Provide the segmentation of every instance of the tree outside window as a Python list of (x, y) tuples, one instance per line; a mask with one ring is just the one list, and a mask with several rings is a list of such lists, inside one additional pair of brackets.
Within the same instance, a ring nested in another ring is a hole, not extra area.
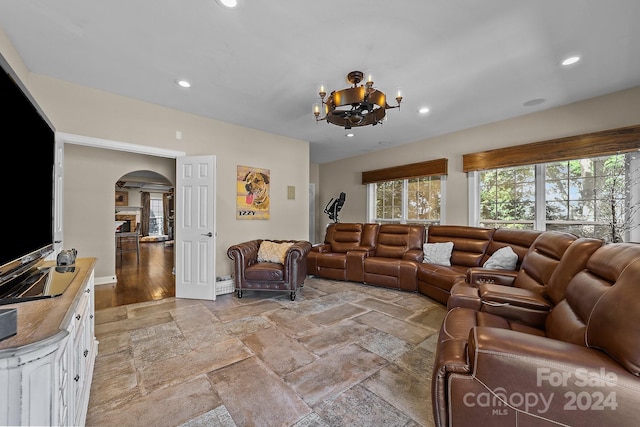
[(371, 221), (390, 223), (439, 223), (441, 217), (442, 189), (442, 181), (440, 176), (426, 176), (407, 179), (382, 182), (369, 185), (374, 186), (375, 208), (375, 217)]
[(640, 173), (638, 167), (633, 167), (634, 154), (617, 154), (608, 156), (547, 163), (538, 168), (533, 165), (484, 171), (480, 175), (480, 211), (481, 223), (486, 226), (529, 228), (536, 224), (536, 170), (544, 175), (544, 189), (538, 197), (544, 207), (545, 217), (542, 222), (546, 230), (554, 230), (570, 232), (580, 236), (600, 238), (608, 242), (622, 242), (630, 231), (638, 226), (639, 207), (637, 199), (633, 199), (633, 188), (637, 192)]

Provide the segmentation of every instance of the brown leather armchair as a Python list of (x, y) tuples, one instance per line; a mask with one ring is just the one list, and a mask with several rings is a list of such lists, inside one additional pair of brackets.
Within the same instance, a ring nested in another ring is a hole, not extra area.
[[(309, 241), (281, 240), (269, 240), (257, 239), (233, 245), (227, 249), (227, 256), (234, 261), (234, 276), (236, 293), (238, 298), (242, 298), (244, 290), (285, 291), (290, 293), (291, 300), (295, 301), (297, 289), (302, 287), (307, 275), (307, 257), (312, 245)], [(287, 242), (292, 244), (286, 251), (283, 263), (275, 262), (260, 262), (258, 257), (260, 246), (263, 241), (273, 242), (278, 244)]]

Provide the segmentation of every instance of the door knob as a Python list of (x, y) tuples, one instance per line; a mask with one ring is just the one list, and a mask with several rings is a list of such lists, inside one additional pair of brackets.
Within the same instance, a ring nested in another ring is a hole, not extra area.
[(207, 234), (201, 234), (204, 236), (211, 237), (213, 236), (212, 232), (208, 232)]

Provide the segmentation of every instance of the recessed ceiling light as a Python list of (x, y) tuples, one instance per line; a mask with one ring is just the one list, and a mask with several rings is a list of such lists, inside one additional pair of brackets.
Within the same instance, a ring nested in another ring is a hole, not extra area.
[(237, 0), (218, 0), (218, 3), (228, 8), (235, 8), (237, 5)]
[(427, 107), (422, 107), (418, 110), (419, 114), (426, 114), (431, 110)]
[(175, 83), (184, 88), (189, 88), (191, 85), (188, 81), (180, 79), (178, 79)]
[(350, 131), (349, 131), (345, 133), (345, 136), (349, 138), (353, 137), (354, 135), (354, 133)]
[(561, 63), (561, 65), (566, 66), (572, 65), (576, 63), (581, 60), (580, 56), (579, 56), (576, 55), (565, 58)]

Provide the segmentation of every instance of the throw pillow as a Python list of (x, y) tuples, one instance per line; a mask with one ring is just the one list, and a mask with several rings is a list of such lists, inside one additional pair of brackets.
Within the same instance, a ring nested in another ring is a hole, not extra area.
[(423, 262), (430, 263), (447, 266), (451, 266), (450, 260), (454, 244), (453, 242), (444, 242), (440, 243), (424, 243), (423, 248), (424, 255)]
[(506, 246), (496, 251), (484, 264), (483, 267), (490, 269), (496, 269), (515, 270), (518, 260), (518, 256), (513, 250), (510, 246)]
[(278, 243), (266, 240), (261, 242), (258, 252), (258, 262), (270, 262), (284, 264), (286, 256), (287, 251), (294, 243), (288, 242)]

